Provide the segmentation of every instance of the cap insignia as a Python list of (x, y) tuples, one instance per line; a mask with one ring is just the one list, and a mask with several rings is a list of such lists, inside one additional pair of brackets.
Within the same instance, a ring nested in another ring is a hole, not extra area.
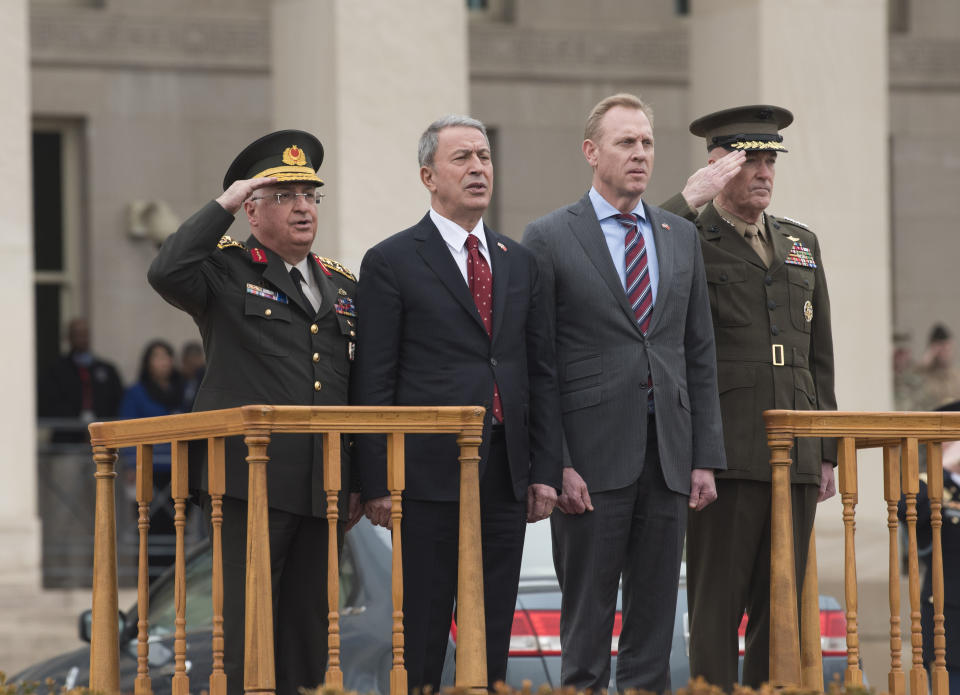
[(294, 145), (285, 149), (282, 156), (283, 163), (290, 166), (306, 166), (306, 157), (303, 151), (298, 146)]
[(336, 271), (353, 282), (356, 282), (356, 278), (347, 268), (337, 261), (326, 257), (321, 257), (317, 256), (317, 260), (321, 263), (321, 265)]

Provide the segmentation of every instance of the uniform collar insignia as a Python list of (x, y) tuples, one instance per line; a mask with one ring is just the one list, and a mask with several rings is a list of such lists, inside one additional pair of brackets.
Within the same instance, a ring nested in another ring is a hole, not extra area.
[(264, 251), (259, 248), (255, 247), (250, 249), (251, 258), (255, 263), (262, 264), (268, 264), (268, 259)]
[(316, 254), (312, 254), (312, 256), (315, 261), (324, 274), (328, 277), (332, 276), (331, 272), (322, 261), (320, 257)]

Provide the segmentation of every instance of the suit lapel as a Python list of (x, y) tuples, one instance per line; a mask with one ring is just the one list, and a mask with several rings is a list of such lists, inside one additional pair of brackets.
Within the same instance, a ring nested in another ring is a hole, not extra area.
[[(766, 271), (767, 269), (763, 262), (747, 241), (738, 233), (736, 229), (721, 216), (711, 201), (704, 210), (699, 219), (698, 223), (706, 239), (719, 245), (723, 250), (736, 256)], [(777, 263), (775, 258), (773, 264)]]
[(573, 216), (570, 222), (571, 231), (582, 247), (588, 258), (602, 278), (637, 332), (641, 332), (635, 316), (617, 272), (588, 194), (584, 195), (579, 202), (569, 210)]
[(491, 340), (495, 341), (503, 324), (504, 312), (506, 308), (506, 299), (508, 292), (511, 264), (507, 255), (508, 244), (503, 242), (500, 236), (484, 225), (487, 246), (492, 264), (493, 290), (492, 331)]
[(772, 262), (769, 271), (773, 271), (783, 264), (793, 245), (793, 241), (788, 236), (772, 216), (766, 214), (766, 232), (773, 243), (774, 251)]
[(651, 332), (659, 321), (670, 286), (670, 279), (674, 277), (674, 267), (676, 260), (673, 235), (660, 216), (644, 203), (644, 207), (647, 219), (651, 226), (654, 241), (658, 267), (658, 280), (656, 300), (652, 309), (648, 332)]
[(417, 251), (426, 264), (435, 274), (459, 304), (470, 314), (485, 333), (486, 331), (469, 289), (444, 240), (430, 218), (428, 213), (417, 226), (415, 233), (415, 237), (420, 243)]
[(309, 265), (321, 295), (320, 299), (321, 303), (319, 311), (316, 314), (316, 318), (319, 319), (326, 315), (333, 307), (337, 299), (337, 289), (335, 285), (325, 272), (320, 268), (319, 260), (311, 253)]
[(315, 313), (309, 304), (305, 305), (290, 276), (282, 259), (276, 253), (262, 245), (254, 236), (250, 236), (247, 241), (248, 248), (257, 247), (264, 251), (268, 260), (267, 266), (264, 270), (262, 277), (284, 293), (292, 304), (296, 305), (308, 315), (312, 317)]

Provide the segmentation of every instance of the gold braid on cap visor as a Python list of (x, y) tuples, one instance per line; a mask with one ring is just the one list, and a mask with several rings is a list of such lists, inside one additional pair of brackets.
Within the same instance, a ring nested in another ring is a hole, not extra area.
[(292, 166), (281, 166), (267, 169), (255, 174), (251, 178), (275, 177), (280, 181), (299, 181), (314, 182), (323, 186), (323, 181), (319, 178), (314, 170), (310, 167)]

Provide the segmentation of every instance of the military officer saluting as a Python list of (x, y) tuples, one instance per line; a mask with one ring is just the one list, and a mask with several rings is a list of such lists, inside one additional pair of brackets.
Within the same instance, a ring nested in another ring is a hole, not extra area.
[[(346, 405), (355, 334), (354, 276), (339, 264), (310, 252), (317, 232), (322, 145), (313, 135), (293, 129), (268, 134), (246, 147), (230, 165), (223, 182), (224, 193), (194, 214), (163, 244), (147, 275), (151, 285), (171, 304), (189, 314), (199, 327), (208, 363), (193, 409), (200, 411), (254, 404), (297, 405)], [(300, 687), (314, 688), (324, 681), (327, 628), (326, 583), (327, 531), (320, 436), (287, 434), (271, 437), (267, 470), (270, 543), (273, 582), (277, 693), (295, 695)], [(239, 437), (227, 440), (226, 491), (223, 506), (223, 542), (225, 665), (229, 693), (243, 693), (244, 591), (247, 513), (247, 481), (246, 448)], [(242, 207), (253, 234), (243, 243), (225, 235)], [(207, 490), (206, 467), (191, 456), (190, 489), (202, 493)], [(350, 512), (359, 511), (359, 504), (350, 504)], [(340, 479), (350, 480), (345, 470)]]
[[(724, 109), (693, 121), (690, 132), (707, 140), (708, 165), (691, 176), (682, 192), (661, 207), (694, 220), (700, 231), (716, 340), (718, 381), (728, 470), (716, 473), (718, 501), (688, 519), (687, 554), (691, 674), (730, 691), (738, 676), (738, 626), (745, 610), (749, 616), (743, 671), (743, 684), (756, 687), (769, 678), (770, 464), (762, 412), (768, 409), (835, 410), (833, 349), (827, 289), (818, 238), (802, 223), (765, 212), (771, 201), (778, 154), (786, 151), (780, 131), (794, 120), (788, 109), (759, 105)], [(791, 470), (798, 591), (801, 584), (817, 502), (834, 494), (835, 443), (831, 440), (799, 439)]]

